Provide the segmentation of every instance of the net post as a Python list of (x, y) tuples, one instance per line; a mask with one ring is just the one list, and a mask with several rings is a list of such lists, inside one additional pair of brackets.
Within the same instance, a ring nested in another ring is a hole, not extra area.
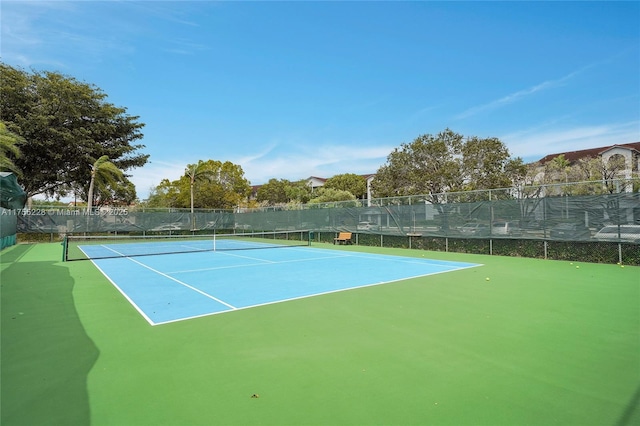
[(67, 235), (65, 235), (61, 244), (62, 244), (63, 248), (62, 253), (62, 262), (66, 262), (67, 258), (68, 242), (68, 240)]

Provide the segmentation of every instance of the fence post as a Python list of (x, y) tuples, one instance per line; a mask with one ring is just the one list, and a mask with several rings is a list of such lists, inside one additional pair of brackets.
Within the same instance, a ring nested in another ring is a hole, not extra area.
[(619, 263), (621, 265), (623, 264), (622, 253), (622, 243), (619, 242), (618, 245)]

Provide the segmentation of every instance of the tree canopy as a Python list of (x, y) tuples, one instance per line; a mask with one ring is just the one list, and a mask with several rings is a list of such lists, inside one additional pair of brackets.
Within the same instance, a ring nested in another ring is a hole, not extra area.
[(147, 206), (152, 208), (169, 207), (178, 207), (179, 203), (178, 199), (180, 194), (180, 188), (176, 181), (172, 182), (167, 178), (161, 180), (159, 184), (151, 189), (148, 199), (143, 203)]
[(327, 179), (324, 185), (325, 188), (334, 189), (349, 192), (357, 198), (363, 198), (366, 194), (366, 179), (360, 175), (349, 173), (344, 174), (339, 174)]
[(319, 203), (333, 202), (336, 201), (349, 201), (357, 199), (352, 193), (348, 191), (331, 188), (320, 187), (316, 190), (315, 197), (308, 202), (312, 204)]
[(425, 134), (418, 137), (411, 143), (404, 143), (387, 157), (387, 163), (380, 167), (372, 183), (372, 190), (375, 197), (388, 197), (421, 194), (426, 194), (431, 202), (435, 204), (442, 202), (438, 194), (467, 190), (490, 189), (510, 186), (513, 180), (525, 174), (526, 170), (520, 158), (512, 159), (505, 145), (497, 138), (484, 139), (476, 137), (466, 138), (462, 135), (447, 129), (436, 135)]
[[(251, 189), (249, 181), (244, 177), (244, 172), (240, 166), (227, 161), (199, 160), (198, 164), (190, 164), (186, 166), (184, 175), (175, 181), (164, 179), (151, 192), (146, 204), (150, 207), (160, 207), (191, 208), (191, 198), (193, 198), (193, 208), (227, 209), (232, 209), (244, 202), (250, 193)], [(193, 187), (193, 196), (191, 191)]]
[(542, 165), (538, 163), (534, 163), (529, 166), (530, 174), (537, 178), (537, 183), (544, 185), (566, 184), (568, 182), (583, 182), (579, 185), (562, 185), (554, 191), (575, 195), (608, 192), (612, 193), (618, 191), (620, 183), (615, 180), (621, 177), (626, 168), (624, 156), (616, 155), (606, 160), (602, 156), (582, 158), (572, 163), (561, 154)]
[(256, 197), (257, 202), (272, 205), (288, 203), (290, 200), (287, 189), (292, 185), (291, 182), (285, 179), (278, 179), (272, 178), (265, 184), (261, 185), (258, 189)]
[(467, 139), (462, 146), (462, 171), (465, 181), (465, 190), (478, 190), (510, 187), (516, 181), (526, 174), (526, 169), (521, 158), (512, 159), (505, 144), (496, 138), (479, 138), (474, 136)]
[(278, 179), (272, 178), (265, 184), (261, 185), (258, 189), (256, 198), (259, 203), (265, 205), (278, 205), (292, 203), (307, 203), (311, 198), (311, 191), (306, 180), (292, 182), (286, 179)]
[(133, 168), (144, 166), (149, 156), (138, 152), (145, 146), (134, 143), (143, 137), (141, 130), (144, 124), (138, 121), (140, 117), (128, 115), (126, 109), (107, 102), (107, 95), (98, 87), (55, 72), (45, 71), (35, 71), (29, 72), (0, 63), (0, 117), (9, 130), (25, 140), (20, 147), (23, 155), (10, 157), (23, 173), (21, 183), (29, 196), (44, 194), (48, 196), (66, 195), (71, 191), (86, 197), (91, 179), (91, 165), (105, 154), (117, 168), (125, 172)]

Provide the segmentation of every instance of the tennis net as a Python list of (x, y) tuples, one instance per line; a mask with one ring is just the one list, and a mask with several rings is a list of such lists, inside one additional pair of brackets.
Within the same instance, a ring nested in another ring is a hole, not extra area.
[(164, 235), (88, 236), (67, 235), (63, 241), (64, 253), (63, 260), (68, 261), (156, 255), (211, 251), (244, 250), (276, 248), (310, 245), (310, 233), (306, 231), (278, 231), (270, 232), (200, 235)]

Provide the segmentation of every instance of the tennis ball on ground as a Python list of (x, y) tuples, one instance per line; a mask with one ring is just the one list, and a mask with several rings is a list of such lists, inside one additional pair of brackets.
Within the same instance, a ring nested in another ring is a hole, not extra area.
[(579, 269), (579, 265), (576, 265), (576, 269)]
[(488, 281), (491, 279), (488, 277), (487, 276), (485, 280)]

